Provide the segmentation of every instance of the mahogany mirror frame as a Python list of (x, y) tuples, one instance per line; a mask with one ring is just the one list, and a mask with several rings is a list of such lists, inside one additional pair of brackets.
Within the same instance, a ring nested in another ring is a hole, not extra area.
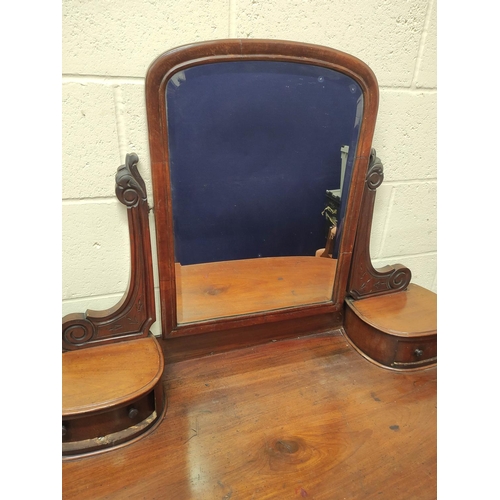
[[(168, 339), (173, 337), (242, 329), (255, 333), (269, 328), (269, 324), (286, 327), (293, 326), (296, 332), (325, 328), (337, 328), (343, 325), (343, 310), (366, 173), (369, 163), (379, 101), (378, 83), (372, 70), (363, 62), (354, 56), (331, 48), (291, 41), (247, 39), (230, 39), (202, 42), (178, 47), (162, 54), (151, 64), (147, 72), (145, 84), (148, 129), (154, 200), (162, 329), (162, 338)], [(320, 66), (343, 73), (357, 82), (363, 92), (363, 114), (349, 192), (335, 280), (333, 284), (331, 301), (288, 308), (214, 319), (195, 323), (177, 324), (177, 317), (173, 217), (170, 190), (168, 135), (166, 104), (166, 87), (169, 80), (175, 73), (196, 65), (245, 60), (291, 62)]]

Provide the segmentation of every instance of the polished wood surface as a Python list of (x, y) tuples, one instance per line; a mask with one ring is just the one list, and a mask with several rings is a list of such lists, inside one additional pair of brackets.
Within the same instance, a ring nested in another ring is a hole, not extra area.
[(431, 291), (413, 283), (408, 286), (407, 291), (400, 292), (387, 296), (373, 297), (356, 301), (347, 299), (346, 304), (367, 323), (387, 333), (399, 336), (410, 337), (436, 333), (437, 325), (437, 295)]
[(406, 290), (391, 294), (371, 297), (360, 300), (346, 299), (346, 306), (344, 328), (347, 338), (352, 342), (353, 346), (369, 359), (388, 367), (395, 369), (416, 369), (437, 363), (437, 294), (415, 284), (410, 284)]
[(411, 499), (428, 500), (436, 498), (436, 368), (415, 372), (394, 372), (374, 365), (359, 355), (338, 331), (328, 334), (279, 342), (178, 363), (166, 364), (164, 381), (170, 405), (164, 420), (154, 432), (137, 442), (99, 455), (63, 463), (63, 499), (164, 499), (168, 500), (291, 499)]
[(139, 439), (155, 428), (163, 418), (166, 407), (162, 377), (164, 366), (163, 352), (154, 336), (98, 346), (62, 353), (62, 448), (63, 460), (71, 460), (79, 456), (99, 453)]
[(114, 406), (121, 405), (146, 393), (154, 387), (162, 375), (164, 366), (162, 350), (153, 336), (147, 338), (134, 340), (63, 353), (62, 358), (62, 414), (63, 418), (101, 410)]
[(223, 317), (239, 315), (331, 301), (337, 263), (335, 259), (312, 257), (278, 257), (216, 262), (184, 266), (176, 265), (177, 303), (177, 318), (179, 323), (188, 323)]

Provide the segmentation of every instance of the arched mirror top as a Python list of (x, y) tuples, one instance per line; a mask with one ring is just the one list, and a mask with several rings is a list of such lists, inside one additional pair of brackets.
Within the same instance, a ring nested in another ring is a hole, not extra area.
[(378, 103), (378, 86), (372, 71), (356, 57), (328, 48), (294, 42), (263, 40), (224, 40), (194, 44), (174, 49), (160, 56), (150, 67), (145, 82), (156, 223), (163, 334), (167, 336), (237, 328), (327, 314), (340, 322), (364, 179), (369, 159)]

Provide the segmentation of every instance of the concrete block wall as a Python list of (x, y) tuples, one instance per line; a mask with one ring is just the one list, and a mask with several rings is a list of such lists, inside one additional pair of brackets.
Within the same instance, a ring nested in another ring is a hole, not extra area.
[[(139, 169), (146, 181), (149, 200), (153, 204), (144, 97), (144, 79), (147, 68), (154, 58), (168, 49), (191, 42), (224, 38), (273, 38), (321, 44), (348, 52), (365, 61), (376, 74), (380, 87), (380, 104), (374, 146), (385, 167), (385, 180), (378, 192), (372, 233), (371, 250), (376, 267), (392, 263), (403, 263), (412, 269), (414, 282), (436, 291), (436, 0), (336, 0), (193, 0), (186, 2), (171, 0), (63, 0), (63, 285), (63, 314), (110, 307), (120, 299), (127, 285), (129, 272), (129, 247), (126, 211), (114, 196), (114, 174), (128, 152), (136, 152), (140, 158)], [(160, 334), (159, 319), (152, 329), (155, 334)], [(151, 214), (151, 228), (154, 239), (154, 220)]]

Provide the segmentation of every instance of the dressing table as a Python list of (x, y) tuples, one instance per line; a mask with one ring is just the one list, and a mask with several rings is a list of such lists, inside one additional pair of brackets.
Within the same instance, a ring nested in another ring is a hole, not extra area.
[[(372, 145), (378, 106), (378, 85), (372, 70), (359, 59), (331, 48), (285, 41), (232, 39), (198, 43), (170, 50), (153, 61), (146, 76), (146, 99), (154, 206), (149, 206), (135, 153), (128, 154), (116, 177), (116, 194), (128, 211), (131, 252), (130, 284), (121, 302), (111, 309), (63, 317), (63, 489), (65, 498), (327, 498), (436, 498), (436, 294), (411, 283), (411, 271), (400, 263), (376, 270), (371, 263), (369, 244), (376, 191), (383, 180), (383, 166)], [(162, 337), (151, 336), (149, 329), (156, 318), (148, 211), (155, 216)]]

